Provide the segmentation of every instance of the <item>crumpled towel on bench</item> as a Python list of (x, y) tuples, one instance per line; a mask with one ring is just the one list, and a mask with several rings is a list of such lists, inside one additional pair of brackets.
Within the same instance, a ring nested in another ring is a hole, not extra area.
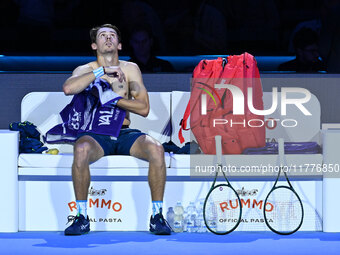
[(126, 114), (126, 111), (114, 105), (114, 102), (122, 98), (122, 97), (112, 91), (110, 84), (102, 79), (98, 78), (88, 86), (85, 90), (78, 94), (74, 95), (72, 101), (59, 113), (62, 119), (62, 123), (55, 126), (48, 131), (44, 137), (44, 141), (48, 143), (60, 143), (75, 142), (79, 134), (85, 132), (92, 132), (97, 134), (108, 135), (114, 138), (118, 137), (122, 125)]
[[(284, 150), (285, 154), (316, 154), (323, 153), (320, 151), (322, 151), (321, 147), (315, 142), (285, 142), (284, 145)], [(248, 148), (244, 150), (242, 154), (252, 155), (261, 154), (278, 154), (278, 143), (272, 142), (267, 142), (265, 147), (257, 148)]]
[(49, 148), (43, 147), (43, 143), (40, 140), (40, 133), (37, 129), (35, 125), (30, 122), (26, 121), (24, 122), (16, 122), (10, 123), (9, 128), (11, 130), (20, 132), (19, 147), (19, 153), (41, 153)]

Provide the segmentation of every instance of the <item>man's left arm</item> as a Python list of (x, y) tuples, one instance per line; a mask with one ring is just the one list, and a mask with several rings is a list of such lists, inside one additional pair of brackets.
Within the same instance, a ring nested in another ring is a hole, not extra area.
[(127, 71), (129, 72), (128, 77), (129, 75), (129, 92), (133, 99), (121, 99), (117, 102), (117, 106), (126, 110), (140, 115), (144, 117), (148, 115), (150, 107), (149, 102), (148, 94), (143, 82), (142, 76), (139, 67), (135, 64), (130, 64)]

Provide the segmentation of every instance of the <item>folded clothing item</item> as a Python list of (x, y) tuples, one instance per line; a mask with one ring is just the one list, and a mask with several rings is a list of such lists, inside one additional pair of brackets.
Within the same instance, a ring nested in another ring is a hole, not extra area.
[(40, 133), (37, 129), (35, 125), (30, 122), (26, 121), (24, 122), (14, 122), (9, 124), (9, 129), (15, 131), (19, 131), (20, 135), (19, 146), (19, 153), (41, 153), (49, 148), (43, 146), (43, 144), (40, 140)]
[(188, 142), (182, 147), (180, 147), (175, 144), (171, 141), (167, 142), (162, 144), (165, 152), (171, 152), (175, 154), (200, 154), (201, 152), (198, 145), (195, 141)]
[[(284, 148), (285, 154), (317, 154), (322, 153), (322, 150), (320, 146), (315, 142), (285, 142), (284, 144)], [(267, 142), (265, 147), (255, 148), (248, 148), (244, 150), (242, 154), (252, 155), (253, 154), (278, 154), (278, 143), (274, 142)]]

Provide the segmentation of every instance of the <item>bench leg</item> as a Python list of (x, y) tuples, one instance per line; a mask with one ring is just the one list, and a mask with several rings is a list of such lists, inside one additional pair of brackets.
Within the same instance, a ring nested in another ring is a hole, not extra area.
[[(340, 172), (336, 173), (335, 170), (339, 170), (340, 162), (340, 130), (327, 130), (323, 132), (323, 163), (326, 167), (323, 172), (323, 193), (322, 197), (323, 205), (323, 232), (340, 232), (340, 220), (339, 216), (340, 206), (340, 200), (339, 196), (340, 192)], [(331, 172), (331, 167), (335, 169)]]
[(0, 130), (0, 185), (2, 196), (0, 206), (0, 232), (17, 232), (18, 230), (19, 213), (18, 212), (18, 146), (19, 132), (15, 131), (4, 130)]

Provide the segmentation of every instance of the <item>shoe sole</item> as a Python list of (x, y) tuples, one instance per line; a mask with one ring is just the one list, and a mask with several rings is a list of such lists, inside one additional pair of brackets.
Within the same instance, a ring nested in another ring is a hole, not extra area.
[(78, 236), (87, 234), (91, 231), (87, 231), (89, 232), (85, 232), (80, 234), (78, 234), (64, 233), (65, 236)]
[(150, 231), (151, 234), (158, 235), (171, 235), (171, 233), (165, 232), (158, 232), (158, 233)]

